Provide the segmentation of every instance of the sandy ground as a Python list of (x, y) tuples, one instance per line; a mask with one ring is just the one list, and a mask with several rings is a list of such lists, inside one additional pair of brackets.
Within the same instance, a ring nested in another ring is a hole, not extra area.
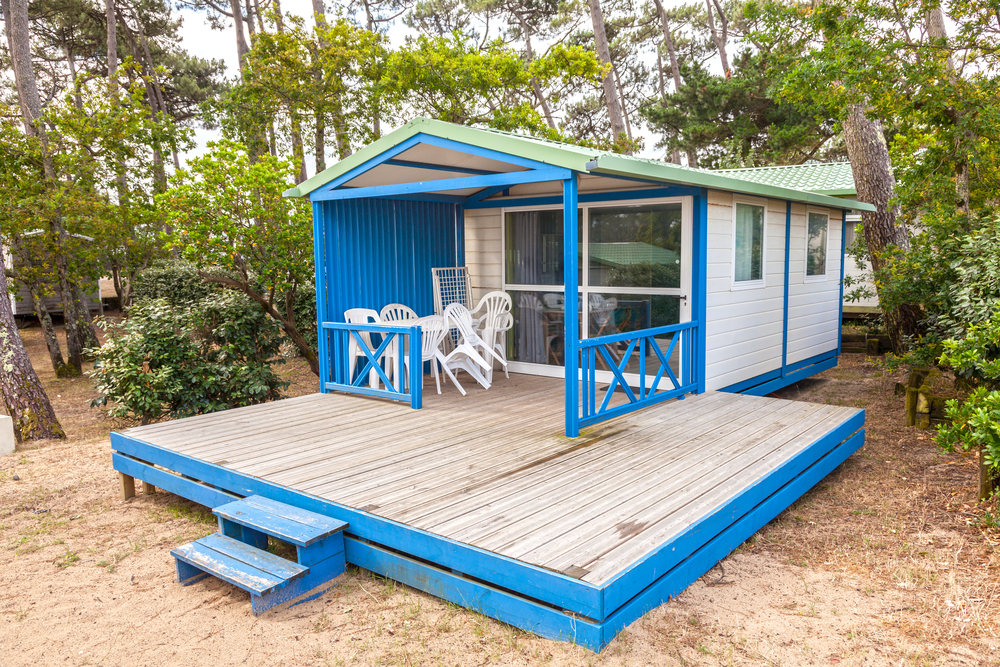
[[(868, 444), (813, 490), (678, 597), (630, 625), (600, 654), (535, 636), (352, 567), (335, 588), (315, 601), (253, 617), (247, 593), (213, 579), (186, 588), (176, 584), (169, 549), (215, 530), (212, 514), (198, 506), (164, 492), (120, 501), (106, 433), (111, 426), (86, 406), (92, 394), (87, 380), (59, 381), (44, 375), (38, 342), (30, 329), (25, 334), (71, 440), (31, 444), (0, 460), (0, 666), (39, 665), (627, 665), (925, 665), (1000, 665), (1000, 562), (996, 535), (978, 524), (983, 509), (974, 504), (975, 468), (968, 459), (941, 453), (926, 432), (899, 426), (902, 414), (891, 383), (860, 356), (846, 358), (820, 380), (789, 391), (795, 398), (868, 408)], [(313, 382), (295, 361), (285, 371), (301, 382), (292, 392), (308, 392)]]

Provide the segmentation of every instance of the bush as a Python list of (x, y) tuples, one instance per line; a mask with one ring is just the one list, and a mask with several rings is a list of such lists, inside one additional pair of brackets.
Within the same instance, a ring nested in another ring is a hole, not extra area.
[(113, 325), (105, 321), (100, 324), (109, 334), (107, 343), (99, 349), (94, 369), (90, 374), (100, 395), (91, 405), (107, 407), (109, 416), (145, 424), (167, 417), (177, 418), (259, 403), (280, 398), (280, 392), (289, 386), (275, 374), (271, 366), (282, 341), (280, 328), (244, 296), (230, 292), (218, 292), (182, 308), (175, 307), (165, 298), (136, 302), (124, 324)]
[(169, 260), (147, 268), (141, 272), (133, 287), (133, 300), (138, 301), (148, 301), (156, 299), (163, 299), (171, 306), (180, 307), (193, 302), (198, 302), (220, 290), (205, 282), (198, 273), (197, 267), (192, 263), (182, 260)]
[[(222, 293), (224, 290), (218, 286), (205, 282), (198, 272), (197, 265), (183, 260), (168, 260), (145, 269), (134, 284), (133, 297), (136, 302), (146, 302), (156, 299), (163, 299), (170, 305), (177, 308), (186, 308), (208, 297)], [(317, 313), (315, 287), (310, 284), (302, 284), (297, 290), (293, 305), (295, 321), (301, 324), (301, 333), (313, 350), (317, 350)], [(260, 306), (247, 298), (241, 298), (240, 303), (250, 310), (263, 312)], [(284, 296), (279, 294), (275, 298), (275, 302), (280, 304), (284, 302)], [(259, 285), (255, 288), (262, 292), (266, 292), (266, 287)]]
[(977, 387), (965, 400), (953, 399), (946, 402), (946, 415), (952, 422), (938, 427), (938, 444), (948, 451), (958, 450), (982, 450), (982, 463), (994, 477), (1000, 470), (1000, 310), (995, 310), (992, 318), (979, 324), (971, 325), (965, 338), (945, 340), (940, 363), (951, 367), (955, 376)]

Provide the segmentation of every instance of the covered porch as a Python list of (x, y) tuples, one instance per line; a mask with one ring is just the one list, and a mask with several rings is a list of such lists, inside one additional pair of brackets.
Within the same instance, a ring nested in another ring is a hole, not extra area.
[[(512, 371), (561, 378), (548, 386), (563, 398), (548, 408), (560, 410), (565, 436), (577, 437), (582, 429), (609, 418), (704, 389), (705, 191), (699, 187), (624, 173), (609, 158), (607, 170), (590, 158), (592, 151), (560, 145), (556, 154), (547, 142), (518, 137), (516, 150), (501, 132), (467, 141), (458, 127), (454, 137), (423, 131), (418, 126), (395, 144), (381, 140), (341, 163), (336, 175), (300, 185), (288, 196), (308, 196), (314, 207), (321, 389), (389, 398), (420, 408), (427, 397), (417, 377), (409, 378), (409, 391), (399, 381), (371, 389), (366, 375), (384, 349), (372, 343), (367, 366), (352, 374), (344, 357), (365, 333), (405, 341), (396, 350), (419, 350), (420, 330), (405, 326), (380, 327), (345, 323), (344, 312), (352, 308), (378, 309), (399, 302), (422, 316), (436, 314), (431, 269), (487, 263), (501, 273), (502, 288), (512, 298), (514, 324), (505, 341)], [(502, 243), (471, 248), (466, 229), (467, 212), (501, 208), (505, 217)], [(409, 363), (411, 375), (424, 366), (414, 356)], [(478, 284), (470, 290), (480, 296)]]

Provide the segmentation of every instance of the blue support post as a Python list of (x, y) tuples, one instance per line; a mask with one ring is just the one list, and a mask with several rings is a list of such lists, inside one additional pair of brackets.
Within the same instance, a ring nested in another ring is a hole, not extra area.
[(692, 361), (696, 375), (697, 393), (704, 393), (706, 389), (707, 359), (707, 238), (708, 234), (707, 211), (708, 190), (702, 187), (699, 195), (694, 197), (693, 226), (693, 269), (692, 273), (693, 311), (693, 319), (698, 322), (694, 343), (695, 351)]
[(327, 320), (325, 266), (326, 262), (325, 252), (326, 244), (322, 242), (325, 235), (324, 223), (322, 216), (322, 204), (314, 201), (312, 205), (313, 211), (314, 256), (317, 309), (318, 344), (317, 348), (319, 371), (320, 392), (326, 392), (325, 386), (330, 380), (330, 373), (329, 334), (324, 330), (322, 323)]
[(789, 282), (790, 272), (789, 268), (790, 258), (791, 207), (791, 201), (786, 201), (786, 208), (785, 242), (784, 271), (783, 322), (782, 358), (781, 373), (782, 377), (786, 374), (787, 357), (788, 328), (789, 320)]
[[(423, 369), (422, 340), (422, 331), (420, 327), (414, 326), (409, 328), (409, 347), (410, 361), (409, 366), (410, 376), (409, 380), (410, 384), (411, 407), (419, 410), (422, 406)], [(400, 383), (402, 383), (402, 373), (400, 373)], [(435, 359), (430, 363), (437, 363)]]
[(574, 438), (579, 435), (579, 381), (578, 377), (579, 321), (577, 314), (580, 309), (578, 287), (579, 244), (578, 235), (578, 188), (577, 177), (574, 172), (571, 177), (563, 180), (564, 267), (564, 327), (565, 429), (567, 437)]

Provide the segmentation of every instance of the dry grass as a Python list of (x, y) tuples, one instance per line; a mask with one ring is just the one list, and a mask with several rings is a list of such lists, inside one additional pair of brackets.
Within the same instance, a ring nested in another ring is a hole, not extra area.
[[(319, 600), (256, 618), (249, 614), (247, 594), (217, 581), (184, 588), (174, 584), (170, 548), (215, 530), (211, 513), (165, 492), (120, 502), (107, 437), (111, 424), (88, 405), (94, 394), (88, 379), (56, 380), (49, 369), (38, 329), (28, 329), (24, 338), (70, 440), (28, 444), (0, 462), (0, 665), (156, 664), (275, 665), (551, 664), (555, 665), (828, 664), (1000, 664), (1000, 565), (997, 535), (979, 526), (984, 508), (975, 502), (976, 467), (973, 460), (939, 451), (928, 432), (902, 426), (902, 401), (892, 393), (896, 378), (882, 374), (861, 355), (844, 355), (839, 367), (783, 393), (792, 398), (866, 408), (866, 446), (723, 562), (725, 575), (718, 566), (677, 598), (630, 625), (600, 656), (570, 645), (551, 642), (354, 568)], [(314, 392), (316, 380), (300, 360), (292, 360), (280, 371), (294, 382), (290, 394)]]

